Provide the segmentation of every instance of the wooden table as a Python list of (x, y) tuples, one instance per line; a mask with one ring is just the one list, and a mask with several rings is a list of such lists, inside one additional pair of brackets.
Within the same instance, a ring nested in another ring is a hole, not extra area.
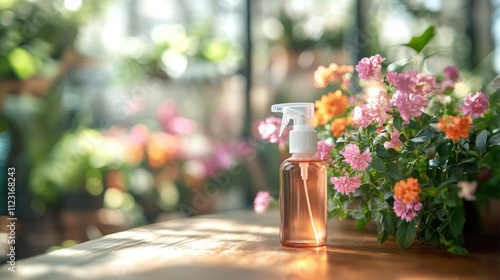
[(500, 279), (499, 244), (497, 239), (475, 236), (468, 255), (458, 256), (415, 243), (409, 250), (398, 249), (394, 239), (390, 239), (384, 244), (379, 244), (371, 230), (355, 231), (351, 221), (329, 221), (328, 245), (320, 248), (308, 249), (287, 248), (281, 245), (278, 239), (279, 216), (277, 210), (260, 216), (250, 211), (233, 211), (209, 215), (162, 222), (113, 234), (65, 249), (16, 262), (16, 273), (8, 272), (5, 265), (0, 267), (0, 279), (115, 279), (119, 280), (148, 279), (295, 279)]

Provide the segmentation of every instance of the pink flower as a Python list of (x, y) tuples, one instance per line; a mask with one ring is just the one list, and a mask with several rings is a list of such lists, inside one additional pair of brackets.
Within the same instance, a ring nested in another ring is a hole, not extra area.
[(129, 141), (142, 147), (146, 146), (148, 140), (150, 135), (150, 131), (149, 131), (148, 127), (143, 124), (136, 124), (130, 129), (128, 137)]
[(364, 170), (368, 167), (372, 159), (370, 155), (370, 151), (368, 148), (362, 153), (360, 153), (360, 150), (358, 146), (354, 144), (350, 144), (345, 147), (344, 151), (340, 152), (344, 157), (346, 162), (347, 163), (354, 169), (359, 171)]
[(386, 80), (390, 83), (394, 85), (398, 90), (407, 94), (416, 94), (424, 96), (429, 93), (433, 92), (436, 88), (435, 77), (431, 75), (425, 75), (421, 74), (414, 70), (411, 70), (406, 73), (402, 73), (388, 72), (386, 75)]
[(445, 74), (446, 79), (449, 79), (454, 81), (458, 80), (459, 76), (459, 72), (458, 69), (453, 66), (448, 66), (443, 69), (444, 76)]
[(381, 55), (376, 54), (375, 56), (371, 56), (370, 58), (366, 58), (361, 59), (355, 68), (358, 73), (358, 76), (363, 79), (367, 81), (371, 79), (372, 78), (378, 81), (382, 81), (381, 64), (385, 59), (380, 56)]
[(369, 103), (368, 104), (368, 113), (372, 119), (374, 121), (379, 123), (379, 125), (383, 125), (387, 120), (391, 120), (392, 116), (386, 113), (390, 111), (390, 101), (386, 93), (382, 91), (380, 91), (379, 95), (373, 100)]
[(443, 69), (444, 77), (444, 78), (440, 86), (441, 90), (443, 91), (449, 88), (454, 90), (455, 86), (455, 82), (459, 81), (459, 73), (458, 69), (452, 66), (448, 66)]
[(477, 183), (476, 181), (470, 182), (465, 181), (461, 181), (457, 184), (460, 188), (460, 190), (458, 194), (459, 197), (464, 199), (468, 201), (473, 201), (476, 199), (475, 194), (476, 189), (477, 187)]
[(331, 158), (330, 153), (332, 149), (335, 145), (332, 143), (333, 144), (329, 144), (324, 141), (319, 141), (318, 144), (318, 151), (316, 155), (318, 157), (325, 162), (327, 162), (331, 161)]
[(210, 161), (210, 163), (212, 166), (213, 173), (223, 170), (227, 170), (231, 168), (236, 163), (235, 154), (233, 150), (232, 144), (228, 141), (224, 141), (213, 144), (213, 149)]
[(280, 149), (284, 149), (288, 138), (291, 127), (286, 128), (281, 136), (279, 136), (279, 132), (281, 124), (281, 119), (273, 116), (267, 118), (263, 121), (260, 121), (257, 125), (258, 137), (263, 140), (267, 140), (271, 143), (278, 143), (280, 148)]
[(262, 214), (266, 212), (269, 207), (269, 205), (273, 200), (272, 196), (266, 191), (259, 191), (256, 196), (254, 202), (254, 211), (258, 214)]
[(391, 148), (397, 150), (403, 145), (402, 141), (399, 138), (399, 136), (400, 132), (396, 129), (392, 132), (390, 132), (390, 141), (388, 141), (384, 143), (384, 147), (387, 149)]
[(395, 198), (393, 209), (396, 215), (400, 218), (406, 220), (406, 222), (410, 222), (411, 221), (416, 217), (418, 216), (416, 212), (422, 209), (422, 204), (417, 200), (410, 201), (406, 206), (403, 201), (398, 199), (394, 195), (394, 200)]
[(361, 181), (360, 176), (352, 177), (354, 178), (349, 178), (349, 175), (346, 171), (345, 176), (341, 177), (332, 177), (331, 179), (331, 183), (334, 184), (335, 189), (340, 193), (348, 195), (349, 193), (353, 193), (355, 192), (357, 188), (359, 188)]
[(391, 83), (392, 84), (399, 90), (406, 93), (413, 93), (417, 84), (417, 72), (413, 70), (409, 70), (406, 74), (403, 73), (387, 72), (386, 77), (387, 82)]
[(349, 97), (348, 100), (349, 104), (356, 104), (357, 100), (357, 98), (353, 96)]
[(417, 77), (417, 83), (414, 94), (419, 94), (423, 96), (425, 96), (430, 93), (434, 92), (436, 89), (436, 81), (435, 76), (431, 75), (417, 74), (416, 79)]
[(390, 101), (392, 105), (396, 106), (405, 124), (409, 123), (409, 121), (412, 116), (419, 117), (422, 113), (422, 111), (428, 103), (428, 99), (422, 95), (405, 93), (399, 90), (398, 89)]
[(177, 112), (177, 108), (174, 102), (166, 99), (159, 107), (157, 111), (157, 119), (163, 131), (169, 134), (176, 135), (188, 135), (193, 133), (196, 129), (196, 124), (193, 120), (179, 116)]
[(464, 100), (464, 105), (460, 107), (460, 109), (464, 115), (469, 115), (474, 118), (475, 117), (483, 116), (484, 111), (486, 110), (489, 105), (489, 101), (487, 96), (482, 92), (478, 92), (474, 94), (470, 93)]
[(353, 111), (353, 122), (357, 125), (362, 127), (366, 127), (376, 122), (382, 125), (388, 120), (392, 120), (392, 116), (388, 113), (391, 109), (388, 96), (384, 91), (380, 91), (376, 98), (372, 99), (367, 103), (363, 105), (355, 107)]
[(440, 86), (441, 90), (445, 90), (449, 88), (454, 89), (455, 85), (455, 82), (453, 80), (449, 79), (446, 79), (442, 81)]
[(365, 104), (360, 106), (356, 106), (353, 111), (353, 121), (355, 125), (363, 127), (366, 127), (372, 124), (373, 124), (373, 120), (371, 118), (369, 114), (368, 106)]

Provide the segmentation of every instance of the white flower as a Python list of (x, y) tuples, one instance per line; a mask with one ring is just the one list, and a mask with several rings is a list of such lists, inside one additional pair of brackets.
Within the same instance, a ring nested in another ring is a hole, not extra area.
[(458, 194), (459, 197), (464, 199), (468, 201), (473, 201), (476, 199), (475, 194), (475, 193), (477, 186), (477, 182), (475, 181), (469, 182), (465, 181), (461, 181), (457, 184), (460, 188), (460, 190)]

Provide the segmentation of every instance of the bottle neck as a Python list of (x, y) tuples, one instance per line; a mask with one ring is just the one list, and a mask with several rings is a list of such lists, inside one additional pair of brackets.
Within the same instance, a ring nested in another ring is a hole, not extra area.
[(290, 158), (291, 159), (315, 159), (317, 158), (315, 153), (293, 153)]

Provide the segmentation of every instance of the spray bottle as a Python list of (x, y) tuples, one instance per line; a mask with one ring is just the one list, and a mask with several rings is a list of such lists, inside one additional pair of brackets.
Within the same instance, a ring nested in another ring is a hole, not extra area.
[(283, 161), (280, 167), (280, 240), (283, 245), (297, 247), (311, 247), (322, 246), (326, 243), (327, 221), (327, 168), (325, 163), (316, 156), (318, 139), (312, 123), (314, 116), (314, 103), (285, 103), (272, 105), (271, 111), (283, 114), (280, 132), (280, 137), (291, 119), (294, 123), (293, 128), (290, 132), (289, 145), (289, 151), (293, 156)]

